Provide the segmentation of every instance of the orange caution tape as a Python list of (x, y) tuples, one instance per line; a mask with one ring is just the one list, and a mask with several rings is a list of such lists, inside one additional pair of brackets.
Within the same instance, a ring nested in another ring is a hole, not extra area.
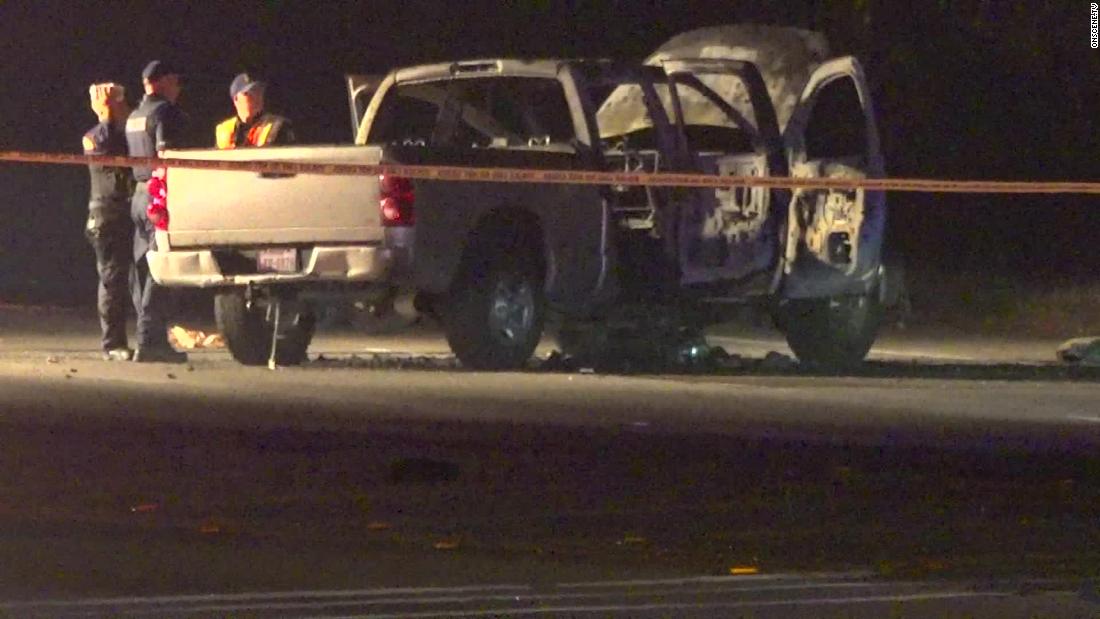
[(10, 151), (0, 151), (0, 161), (47, 164), (98, 165), (121, 167), (170, 167), (263, 173), (336, 175), (393, 175), (416, 179), (476, 182), (677, 187), (704, 187), (709, 188), (754, 187), (802, 189), (826, 189), (946, 193), (1056, 194), (1100, 194), (1100, 182), (1047, 182), (881, 178), (813, 178), (724, 176), (692, 173), (640, 173), (512, 168), (489, 168), (423, 165), (312, 163), (285, 161), (232, 161), (177, 158), (147, 158)]

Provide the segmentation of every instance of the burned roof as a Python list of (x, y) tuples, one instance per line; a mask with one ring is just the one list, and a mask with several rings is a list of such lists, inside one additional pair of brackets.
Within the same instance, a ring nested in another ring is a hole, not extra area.
[[(822, 34), (797, 28), (748, 24), (738, 24), (709, 27), (681, 33), (666, 42), (644, 60), (646, 65), (658, 65), (667, 60), (700, 58), (741, 60), (753, 63), (760, 72), (774, 107), (780, 131), (784, 129), (813, 70), (830, 56), (828, 42)], [(617, 135), (627, 133), (645, 124), (645, 110), (637, 86), (626, 85), (621, 87), (602, 103), (598, 116), (602, 135)], [(699, 78), (749, 120), (755, 123), (751, 105), (739, 79), (720, 75), (706, 75)], [(694, 97), (689, 93), (683, 100), (685, 116), (703, 122), (715, 111), (700, 97)], [(710, 124), (726, 124), (715, 117)]]

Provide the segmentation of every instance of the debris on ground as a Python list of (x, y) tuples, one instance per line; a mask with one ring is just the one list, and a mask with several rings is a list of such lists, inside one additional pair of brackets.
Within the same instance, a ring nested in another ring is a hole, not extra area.
[[(716, 352), (720, 347), (710, 347), (702, 337), (685, 342), (675, 353), (675, 357), (670, 365), (685, 367), (685, 368), (700, 367), (707, 365), (713, 360)], [(716, 353), (720, 356), (723, 354), (729, 355), (723, 348), (721, 353)]]
[(559, 351), (555, 350), (550, 353), (547, 357), (538, 364), (538, 370), (546, 372), (576, 372), (579, 368), (574, 358), (565, 355)]
[(457, 538), (451, 538), (449, 539), (444, 539), (436, 541), (432, 546), (437, 550), (446, 551), (451, 550), (455, 550), (459, 548), (461, 544)]
[(1057, 350), (1057, 358), (1064, 363), (1087, 366), (1100, 366), (1100, 336), (1076, 338), (1069, 340), (1060, 345)]
[(168, 338), (170, 342), (178, 348), (187, 350), (202, 349), (216, 349), (225, 347), (225, 343), (223, 335), (219, 333), (207, 333), (203, 331), (191, 329), (180, 325), (174, 325), (169, 329)]
[(349, 368), (382, 369), (454, 370), (462, 367), (454, 355), (436, 354), (417, 355), (394, 353), (372, 353), (363, 355), (355, 354), (348, 357), (334, 358), (319, 355), (309, 362), (314, 367)]
[[(704, 341), (687, 344), (673, 354), (643, 358), (636, 356), (622, 356), (614, 358), (582, 359), (555, 349), (545, 356), (533, 358), (527, 367), (528, 371), (587, 375), (600, 374), (634, 374), (640, 372), (663, 373), (750, 372), (754, 371), (777, 372), (789, 372), (798, 369), (798, 364), (792, 356), (773, 351), (763, 358), (749, 358), (730, 353), (720, 346), (709, 345)], [(460, 361), (452, 354), (412, 354), (387, 351), (336, 357), (319, 354), (308, 362), (311, 367), (367, 369), (452, 371), (463, 368)]]
[(46, 358), (46, 362), (50, 364), (56, 364), (60, 362), (60, 360), (57, 356), (51, 355)]

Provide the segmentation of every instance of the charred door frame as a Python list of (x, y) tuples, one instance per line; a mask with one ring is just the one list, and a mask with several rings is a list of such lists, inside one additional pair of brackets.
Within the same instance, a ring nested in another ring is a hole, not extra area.
[[(814, 70), (807, 82), (783, 135), (792, 175), (812, 177), (820, 176), (821, 168), (831, 162), (841, 168), (845, 166), (868, 178), (881, 178), (885, 173), (874, 108), (862, 66), (855, 57), (843, 56), (824, 62)], [(873, 290), (881, 274), (881, 253), (887, 213), (884, 192), (860, 190), (853, 192), (825, 192), (842, 194), (834, 198), (828, 194), (822, 203), (852, 201), (852, 210), (860, 219), (853, 239), (855, 255), (847, 267), (836, 266), (803, 251), (806, 229), (799, 216), (800, 205), (809, 199), (817, 200), (820, 190), (800, 190), (792, 193), (788, 217), (789, 222), (784, 265), (783, 296), (787, 298), (816, 298), (850, 294), (864, 294)], [(851, 166), (848, 160), (825, 157), (810, 160), (807, 155), (805, 134), (821, 91), (835, 80), (850, 78), (859, 99), (865, 134), (865, 149), (861, 166)]]
[[(761, 172), (774, 176), (786, 176), (788, 172), (787, 159), (773, 106), (765, 83), (756, 66), (750, 62), (741, 60), (701, 58), (677, 58), (663, 61), (662, 68), (669, 77), (671, 99), (676, 116), (674, 120), (685, 159), (692, 159), (684, 128), (684, 116), (678, 88), (682, 84), (689, 85), (741, 125), (750, 135), (755, 155), (764, 159), (768, 169)], [(774, 287), (780, 268), (785, 235), (786, 205), (789, 201), (789, 190), (774, 189), (765, 194), (767, 203), (762, 234), (771, 239), (772, 256), (766, 265), (743, 272), (717, 267), (711, 270), (715, 273), (699, 281), (685, 282), (689, 285), (720, 286), (725, 282), (744, 279), (762, 273), (769, 274), (762, 293)], [(700, 80), (698, 75), (734, 75), (744, 86), (753, 109), (754, 124)], [(699, 199), (700, 192), (709, 190), (694, 191), (693, 199)], [(716, 294), (722, 296), (722, 290), (712, 290)]]

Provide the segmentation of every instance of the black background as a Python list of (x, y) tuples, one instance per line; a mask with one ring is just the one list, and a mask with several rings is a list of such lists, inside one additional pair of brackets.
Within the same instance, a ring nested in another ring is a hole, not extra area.
[[(342, 75), (346, 72), (382, 73), (398, 65), (483, 56), (602, 57), (640, 59), (676, 32), (722, 23), (757, 22), (813, 28), (827, 34), (835, 55), (853, 53), (863, 60), (875, 93), (889, 175), (899, 177), (1098, 180), (1097, 98), (1100, 93), (1100, 52), (1089, 48), (1089, 3), (1076, 1), (995, 3), (980, 1), (900, 3), (871, 0), (766, 2), (698, 1), (689, 2), (441, 1), (92, 2), (0, 0), (0, 149), (79, 152), (81, 134), (96, 121), (86, 102), (88, 83), (117, 80), (127, 85), (131, 104), (139, 99), (141, 67), (151, 58), (171, 58), (188, 72), (181, 103), (193, 119), (194, 139), (213, 146), (213, 124), (233, 113), (226, 89), (238, 70), (255, 71), (270, 79), (269, 108), (292, 117), (300, 142), (349, 141), (351, 135)], [(1100, 261), (1100, 199), (1083, 197), (960, 196), (892, 193), (890, 233), (914, 272), (1039, 279), (1093, 279)], [(0, 301), (90, 303), (95, 280), (93, 257), (81, 234), (88, 187), (84, 168), (0, 163)]]

